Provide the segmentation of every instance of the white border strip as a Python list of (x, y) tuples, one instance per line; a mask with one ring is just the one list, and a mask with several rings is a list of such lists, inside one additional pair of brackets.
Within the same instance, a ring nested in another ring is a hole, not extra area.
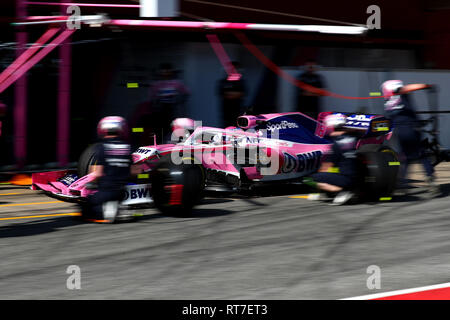
[(339, 300), (368, 300), (387, 297), (407, 294), (420, 292), (425, 291), (450, 287), (450, 282), (446, 283), (421, 287), (407, 289), (387, 292), (383, 293), (367, 295), (360, 296), (341, 299)]
[(249, 24), (247, 28), (250, 29), (263, 30), (286, 31), (292, 31), (315, 32), (333, 34), (361, 34), (367, 31), (368, 28), (360, 26), (344, 26), (322, 25), (295, 25), (273, 24)]
[(26, 25), (50, 24), (57, 23), (62, 23), (79, 21), (88, 24), (102, 24), (108, 22), (108, 19), (103, 15), (85, 15), (87, 16), (73, 17), (69, 17), (69, 19), (59, 20), (44, 20), (25, 22), (16, 22), (11, 24), (17, 26)]

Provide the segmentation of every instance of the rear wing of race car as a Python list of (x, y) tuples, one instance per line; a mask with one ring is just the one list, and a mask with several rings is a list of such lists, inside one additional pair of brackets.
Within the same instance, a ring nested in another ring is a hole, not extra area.
[(326, 133), (326, 129), (323, 123), (326, 116), (333, 114), (343, 114), (347, 116), (347, 122), (344, 127), (350, 129), (361, 132), (361, 138), (372, 138), (387, 135), (392, 132), (392, 125), (391, 121), (382, 115), (366, 114), (343, 113), (333, 112), (321, 112), (318, 117), (319, 124), (317, 127), (316, 133), (319, 137), (323, 137)]

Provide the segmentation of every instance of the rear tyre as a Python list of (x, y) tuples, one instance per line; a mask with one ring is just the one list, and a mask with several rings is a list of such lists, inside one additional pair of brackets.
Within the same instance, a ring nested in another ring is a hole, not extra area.
[(367, 200), (375, 200), (377, 201), (383, 198), (390, 198), (396, 187), (400, 164), (397, 155), (394, 150), (389, 147), (381, 145), (364, 145), (357, 151), (358, 167), (358, 187), (357, 189), (360, 197)]
[(191, 215), (193, 207), (199, 202), (203, 196), (205, 181), (205, 174), (204, 169), (201, 165), (190, 162), (177, 165), (173, 163), (169, 157), (161, 160), (152, 172), (151, 176), (152, 184), (152, 194), (155, 205), (164, 215), (187, 216)]

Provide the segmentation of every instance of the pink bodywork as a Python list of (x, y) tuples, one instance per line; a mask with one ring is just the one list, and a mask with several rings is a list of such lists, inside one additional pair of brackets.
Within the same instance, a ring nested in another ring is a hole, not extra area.
[[(240, 178), (240, 169), (244, 171), (249, 180), (258, 181), (283, 180), (297, 178), (310, 174), (317, 170), (323, 155), (330, 151), (332, 144), (325, 140), (323, 144), (317, 143), (299, 143), (280, 139), (264, 138), (260, 130), (244, 130), (236, 127), (223, 129), (211, 127), (197, 127), (190, 137), (184, 142), (176, 144), (165, 144), (140, 147), (132, 155), (133, 163), (141, 165), (142, 172), (150, 172), (163, 156), (175, 156), (183, 158), (193, 158), (207, 169), (213, 170)], [(69, 186), (56, 180), (68, 175), (69, 171), (55, 171), (53, 172), (36, 173), (32, 175), (33, 189), (40, 189), (54, 194), (71, 197), (84, 197), (96, 191), (86, 188), (86, 184), (94, 179), (91, 175), (87, 175), (77, 180)], [(277, 171), (269, 175), (262, 175), (261, 170), (256, 165), (242, 166), (233, 164), (228, 155), (228, 150), (237, 148), (258, 148), (263, 151), (266, 156), (279, 161)], [(244, 129), (251, 129), (256, 127), (256, 120), (268, 121), (278, 117), (297, 113), (285, 113), (281, 114), (269, 114), (256, 116), (248, 116), (248, 126)], [(358, 147), (367, 144), (381, 144), (384, 140), (389, 139), (391, 132), (378, 136), (359, 140)], [(321, 121), (328, 113), (322, 113), (317, 121), (306, 116), (310, 121), (314, 121), (315, 129), (313, 133), (316, 137), (322, 138), (325, 134)], [(204, 138), (205, 134), (219, 139), (207, 141), (196, 141), (197, 137)], [(239, 145), (242, 140), (243, 144)]]
[(79, 179), (73, 183), (69, 186), (57, 180), (64, 177), (71, 172), (68, 170), (62, 170), (60, 171), (56, 171), (36, 173), (32, 173), (32, 190), (41, 190), (64, 196), (81, 197), (85, 197), (96, 192), (96, 190), (86, 188), (88, 183), (94, 180), (94, 177), (91, 173)]

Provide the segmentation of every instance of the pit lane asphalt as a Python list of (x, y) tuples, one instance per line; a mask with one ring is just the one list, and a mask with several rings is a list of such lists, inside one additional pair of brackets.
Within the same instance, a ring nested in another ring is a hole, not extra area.
[[(337, 207), (287, 195), (249, 198), (206, 198), (190, 218), (165, 217), (153, 209), (137, 210), (146, 215), (137, 222), (106, 225), (82, 223), (69, 216), (54, 216), (20, 219), (0, 220), (0, 299), (336, 299), (449, 282), (450, 276), (450, 165), (438, 165), (438, 174), (443, 196), (428, 201), (420, 191), (421, 173), (416, 173), (419, 188), (413, 189), (414, 194), (375, 204), (358, 204)], [(59, 202), (38, 192), (15, 186), (0, 186), (0, 219), (5, 218), (80, 212), (75, 204)], [(69, 275), (65, 272), (71, 264), (81, 268), (81, 290), (70, 290), (65, 286)], [(375, 264), (381, 268), (381, 289), (369, 290), (366, 285), (368, 277), (367, 268)]]

